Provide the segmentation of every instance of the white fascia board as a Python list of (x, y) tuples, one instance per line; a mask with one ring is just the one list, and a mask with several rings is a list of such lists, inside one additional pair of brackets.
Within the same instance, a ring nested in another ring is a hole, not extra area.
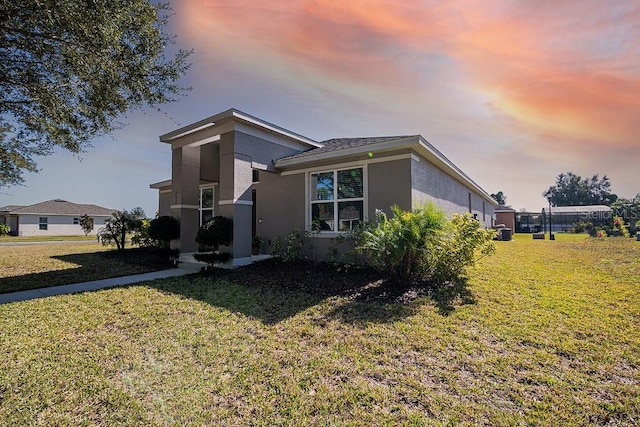
[(160, 136), (160, 142), (170, 143), (174, 140), (210, 127), (215, 126), (215, 121), (213, 121), (213, 116), (208, 118), (168, 133)]
[(163, 187), (171, 186), (172, 185), (172, 181), (173, 180), (170, 179), (166, 180), (150, 184), (150, 186), (149, 187), (153, 189), (159, 189)]
[(369, 144), (351, 148), (343, 149), (293, 158), (289, 159), (280, 159), (275, 161), (275, 166), (279, 168), (284, 168), (294, 166), (301, 166), (308, 163), (334, 159), (352, 155), (365, 154), (369, 152), (386, 151), (408, 147), (417, 142), (419, 137), (417, 136), (411, 136), (407, 137), (373, 144)]
[(424, 138), (420, 137), (416, 145), (420, 154), (440, 168), (445, 172), (463, 184), (476, 192), (485, 199), (496, 206), (499, 204), (483, 189), (447, 158), (443, 154), (427, 141)]
[(340, 162), (319, 166), (313, 166), (306, 168), (284, 171), (279, 174), (282, 176), (286, 176), (300, 174), (310, 172), (316, 172), (325, 171), (355, 167), (372, 164), (408, 159), (420, 162), (419, 156), (411, 153), (403, 154), (387, 156), (382, 157), (344, 162)]
[[(295, 141), (302, 144), (303, 146), (320, 147), (322, 144), (296, 133), (267, 122), (235, 109), (231, 109), (207, 118), (160, 136), (160, 142), (171, 143), (179, 138), (213, 127), (217, 127), (220, 122), (229, 120), (240, 123), (245, 123), (251, 126), (265, 130)], [(218, 135), (226, 132), (219, 130)]]
[(271, 132), (285, 136), (285, 137), (299, 141), (303, 143), (317, 148), (323, 145), (311, 139), (273, 124), (267, 122), (242, 112), (234, 109), (232, 112), (233, 117), (248, 123), (254, 126), (265, 129)]

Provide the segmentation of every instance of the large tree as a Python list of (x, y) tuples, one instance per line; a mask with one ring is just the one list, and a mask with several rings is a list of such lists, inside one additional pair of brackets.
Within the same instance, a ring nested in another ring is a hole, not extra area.
[(174, 37), (164, 32), (170, 8), (166, 3), (157, 4), (151, 0), (0, 0), (0, 187), (23, 182), (23, 171), (36, 171), (35, 156), (50, 155), (55, 147), (62, 147), (75, 153), (82, 152), (94, 137), (110, 132), (122, 125), (116, 119), (128, 110), (148, 106), (155, 107), (174, 100), (185, 88), (177, 83), (188, 67), (187, 58), (191, 52), (182, 50), (166, 51), (174, 42)]
[(594, 175), (590, 178), (583, 178), (571, 172), (559, 174), (556, 179), (556, 184), (548, 188), (542, 195), (554, 206), (573, 206), (596, 205), (610, 205), (617, 200), (617, 196), (611, 192), (611, 183), (606, 175), (600, 178), (598, 174)]

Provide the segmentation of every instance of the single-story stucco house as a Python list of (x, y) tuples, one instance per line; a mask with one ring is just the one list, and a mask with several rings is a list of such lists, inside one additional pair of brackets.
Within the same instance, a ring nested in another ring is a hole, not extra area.
[(9, 205), (0, 208), (0, 223), (10, 225), (12, 235), (19, 236), (58, 235), (67, 236), (84, 234), (79, 222), (82, 215), (88, 215), (94, 218), (94, 230), (89, 234), (96, 234), (114, 210), (91, 204), (78, 204), (59, 199), (55, 199), (27, 206)]
[(312, 238), (320, 253), (330, 245), (330, 239), (350, 229), (360, 221), (375, 218), (376, 208), (388, 212), (394, 203), (407, 211), (432, 201), (448, 214), (470, 212), (486, 227), (492, 226), (496, 202), (491, 196), (420, 135), (334, 139), (318, 142), (232, 108), (159, 137), (160, 141), (172, 145), (172, 179), (149, 185), (159, 191), (159, 214), (177, 217), (181, 224), (181, 237), (174, 245), (185, 255), (198, 250), (195, 239), (199, 226), (214, 216), (232, 217), (234, 221), (233, 265), (250, 263), (252, 236), (258, 235), (268, 244), (277, 238), (286, 236), (294, 228), (310, 230), (313, 224), (319, 225), (319, 232)]

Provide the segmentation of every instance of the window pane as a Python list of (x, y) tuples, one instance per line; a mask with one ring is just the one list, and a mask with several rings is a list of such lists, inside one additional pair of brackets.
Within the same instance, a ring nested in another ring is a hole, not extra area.
[(205, 188), (201, 189), (201, 208), (212, 208), (213, 206), (213, 188)]
[(342, 170), (337, 172), (338, 178), (338, 199), (353, 198), (359, 198), (363, 197), (363, 169), (361, 168)]
[(334, 212), (334, 203), (313, 203), (312, 206), (312, 223), (318, 223), (318, 229), (321, 231), (335, 231)]
[(202, 210), (201, 212), (202, 218), (200, 226), (205, 224), (213, 218), (213, 210)]
[(363, 220), (363, 201), (351, 201), (349, 202), (338, 202), (338, 213), (339, 231), (345, 231), (352, 230), (359, 223)]
[(333, 200), (334, 196), (334, 176), (333, 172), (326, 172), (322, 173), (311, 174), (311, 180), (310, 178), (311, 188), (311, 200)]

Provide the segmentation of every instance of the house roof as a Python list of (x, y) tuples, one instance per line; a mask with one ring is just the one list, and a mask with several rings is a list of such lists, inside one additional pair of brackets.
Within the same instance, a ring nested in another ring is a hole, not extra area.
[(233, 121), (246, 124), (255, 128), (261, 129), (288, 139), (297, 141), (297, 143), (307, 147), (320, 147), (319, 143), (311, 139), (255, 117), (234, 108), (233, 108), (226, 111), (204, 119), (160, 136), (160, 142), (171, 143), (175, 140), (197, 132), (206, 129), (218, 126)]
[(54, 199), (43, 202), (27, 206), (17, 207), (19, 208), (8, 211), (13, 215), (29, 214), (54, 215), (84, 215), (82, 214), (97, 216), (109, 216), (115, 210), (91, 204), (78, 204), (60, 199)]
[(497, 206), (498, 204), (489, 194), (470, 178), (459, 168), (438, 150), (420, 135), (411, 135), (407, 136), (370, 137), (362, 138), (348, 138), (332, 139), (324, 142), (324, 146), (280, 159), (276, 160), (275, 166), (283, 169), (290, 168), (294, 169), (308, 166), (318, 161), (336, 161), (347, 156), (357, 156), (380, 152), (404, 149), (414, 150), (423, 157), (466, 186), (475, 190), (487, 201)]
[(160, 189), (166, 187), (171, 186), (173, 180), (169, 179), (167, 180), (166, 180), (150, 184), (150, 188), (155, 189)]
[(412, 136), (387, 136), (385, 137), (370, 137), (348, 138), (339, 138), (331, 139), (321, 142), (322, 146), (300, 153), (280, 159), (278, 160), (283, 163), (288, 160), (303, 159), (309, 156), (313, 156), (325, 153), (335, 152), (348, 149), (352, 149), (390, 141), (401, 140)]

